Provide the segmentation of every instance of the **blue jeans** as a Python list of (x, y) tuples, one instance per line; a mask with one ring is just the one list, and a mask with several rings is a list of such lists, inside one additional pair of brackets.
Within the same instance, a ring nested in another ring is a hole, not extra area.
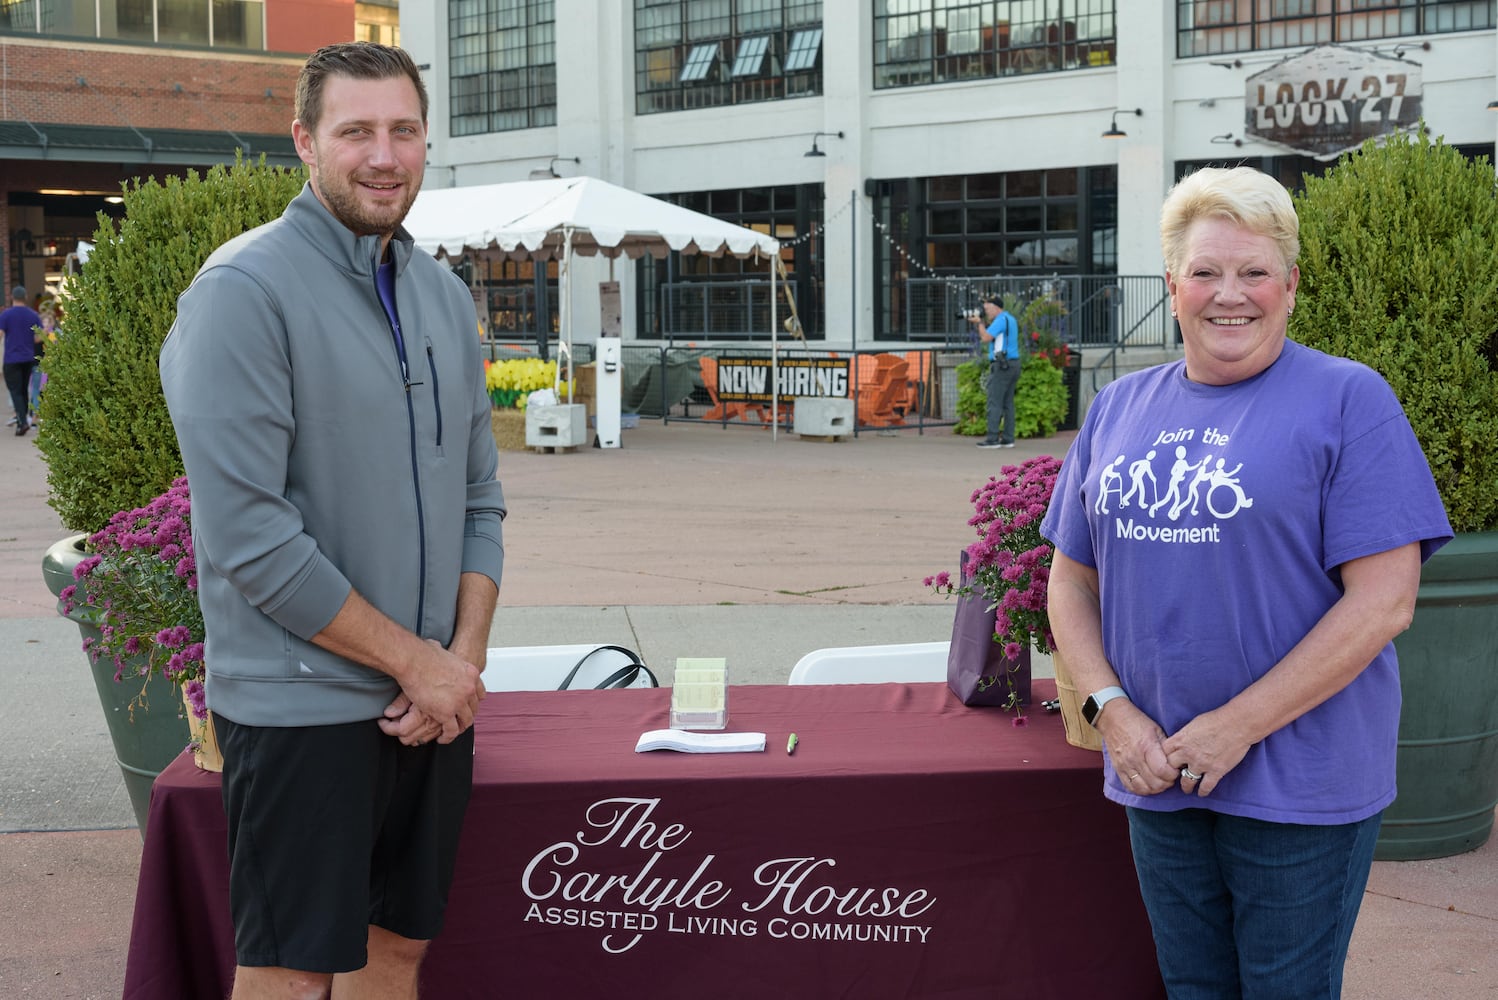
[(1280, 1000), (1339, 999), (1347, 950), (1371, 867), (1381, 814), (1352, 824), (1323, 826), (1275, 823), (1194, 809), (1166, 812), (1127, 808), (1132, 848), (1143, 898), (1150, 920), (1162, 975), (1170, 1000)]

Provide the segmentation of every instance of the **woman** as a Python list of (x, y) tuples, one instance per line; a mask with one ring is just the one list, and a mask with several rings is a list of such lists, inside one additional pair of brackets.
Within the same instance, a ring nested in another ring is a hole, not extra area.
[[(1372, 369), (1302, 347), (1285, 337), (1299, 279), (1297, 221), (1290, 198), (1278, 181), (1249, 168), (1199, 170), (1173, 187), (1161, 213), (1167, 288), (1184, 340), (1184, 360), (1126, 376), (1099, 393), (1065, 462), (1042, 533), (1057, 546), (1048, 596), (1056, 639), (1106, 746), (1105, 795), (1127, 807), (1134, 858), (1164, 977), (1171, 998), (1335, 998), (1384, 807), (1393, 800), (1400, 691), (1392, 640), (1411, 619), (1422, 561), (1452, 536), (1428, 466), (1393, 392)], [(1109, 464), (1149, 457), (1151, 476), (1139, 476), (1142, 496), (1100, 489)]]

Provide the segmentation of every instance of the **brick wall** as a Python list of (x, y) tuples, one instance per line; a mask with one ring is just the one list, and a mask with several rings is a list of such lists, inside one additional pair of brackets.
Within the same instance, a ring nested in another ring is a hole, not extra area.
[(36, 123), (289, 134), (293, 111), (295, 81), (305, 56), (241, 55), (212, 55), (158, 48), (24, 40), (4, 38), (5, 80), (0, 95), (0, 119)]

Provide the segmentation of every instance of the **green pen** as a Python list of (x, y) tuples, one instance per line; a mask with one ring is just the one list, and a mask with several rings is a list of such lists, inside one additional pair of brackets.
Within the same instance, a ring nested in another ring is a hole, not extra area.
[(790, 755), (794, 753), (799, 741), (797, 734), (793, 732), (789, 736), (786, 747), (787, 754)]

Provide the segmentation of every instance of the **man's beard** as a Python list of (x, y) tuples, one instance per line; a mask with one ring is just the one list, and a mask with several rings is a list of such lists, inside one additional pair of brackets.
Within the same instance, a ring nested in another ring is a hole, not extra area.
[(405, 188), (404, 197), (400, 203), (383, 208), (372, 207), (361, 200), (359, 182), (341, 177), (331, 184), (327, 183), (330, 175), (320, 172), (319, 192), (330, 212), (345, 226), (359, 236), (373, 235), (388, 236), (394, 233), (408, 213), (419, 191), (420, 178), (402, 178)]

